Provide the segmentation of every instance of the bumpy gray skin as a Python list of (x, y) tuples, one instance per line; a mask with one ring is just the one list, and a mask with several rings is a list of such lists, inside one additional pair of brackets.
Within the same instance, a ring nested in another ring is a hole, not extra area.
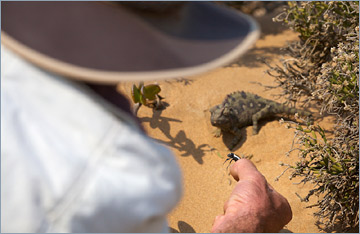
[(211, 124), (220, 129), (215, 136), (220, 137), (221, 131), (233, 133), (234, 137), (229, 148), (232, 149), (238, 144), (241, 138), (240, 129), (246, 126), (253, 125), (253, 135), (258, 134), (258, 121), (263, 118), (273, 117), (278, 114), (285, 114), (292, 115), (296, 113), (302, 116), (312, 117), (310, 112), (288, 107), (282, 104), (266, 99), (254, 94), (242, 91), (238, 91), (228, 95), (222, 103), (213, 107), (210, 109), (211, 115)]

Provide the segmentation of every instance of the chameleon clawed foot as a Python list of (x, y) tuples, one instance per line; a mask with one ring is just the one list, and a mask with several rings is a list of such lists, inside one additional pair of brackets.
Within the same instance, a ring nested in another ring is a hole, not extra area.
[(217, 128), (217, 129), (213, 131), (213, 132), (214, 137), (218, 137), (217, 138), (221, 136), (222, 134), (222, 132), (220, 128)]

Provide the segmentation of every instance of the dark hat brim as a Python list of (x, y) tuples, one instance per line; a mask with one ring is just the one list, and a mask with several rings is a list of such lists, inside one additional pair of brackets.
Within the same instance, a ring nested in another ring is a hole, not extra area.
[(33, 63), (47, 70), (76, 79), (93, 82), (108, 83), (116, 83), (129, 80), (155, 80), (196, 75), (227, 64), (240, 56), (255, 42), (259, 35), (258, 26), (252, 18), (233, 10), (207, 2), (187, 2), (176, 11), (169, 14), (145, 14), (133, 11), (119, 4), (115, 5), (96, 2), (40, 2), (1, 2), (1, 17), (2, 43), (9, 48)]

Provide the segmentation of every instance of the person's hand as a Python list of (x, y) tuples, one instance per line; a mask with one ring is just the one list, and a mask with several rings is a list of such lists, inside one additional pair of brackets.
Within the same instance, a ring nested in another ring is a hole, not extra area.
[(216, 233), (247, 232), (279, 232), (292, 218), (292, 213), (291, 208), (286, 198), (274, 190), (272, 186), (268, 184), (264, 176), (260, 173), (252, 162), (246, 159), (240, 159), (230, 168), (230, 172), (234, 179), (238, 181), (229, 199), (224, 206), (224, 214), (216, 217), (211, 231)]

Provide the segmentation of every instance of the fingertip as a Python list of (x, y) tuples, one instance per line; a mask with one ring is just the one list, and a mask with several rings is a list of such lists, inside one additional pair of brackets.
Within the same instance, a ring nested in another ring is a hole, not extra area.
[(240, 159), (230, 167), (230, 173), (234, 178), (234, 179), (238, 181), (241, 177), (241, 179), (248, 177), (246, 176), (252, 176), (254, 173), (255, 172), (257, 173), (258, 171), (255, 165), (248, 159)]

